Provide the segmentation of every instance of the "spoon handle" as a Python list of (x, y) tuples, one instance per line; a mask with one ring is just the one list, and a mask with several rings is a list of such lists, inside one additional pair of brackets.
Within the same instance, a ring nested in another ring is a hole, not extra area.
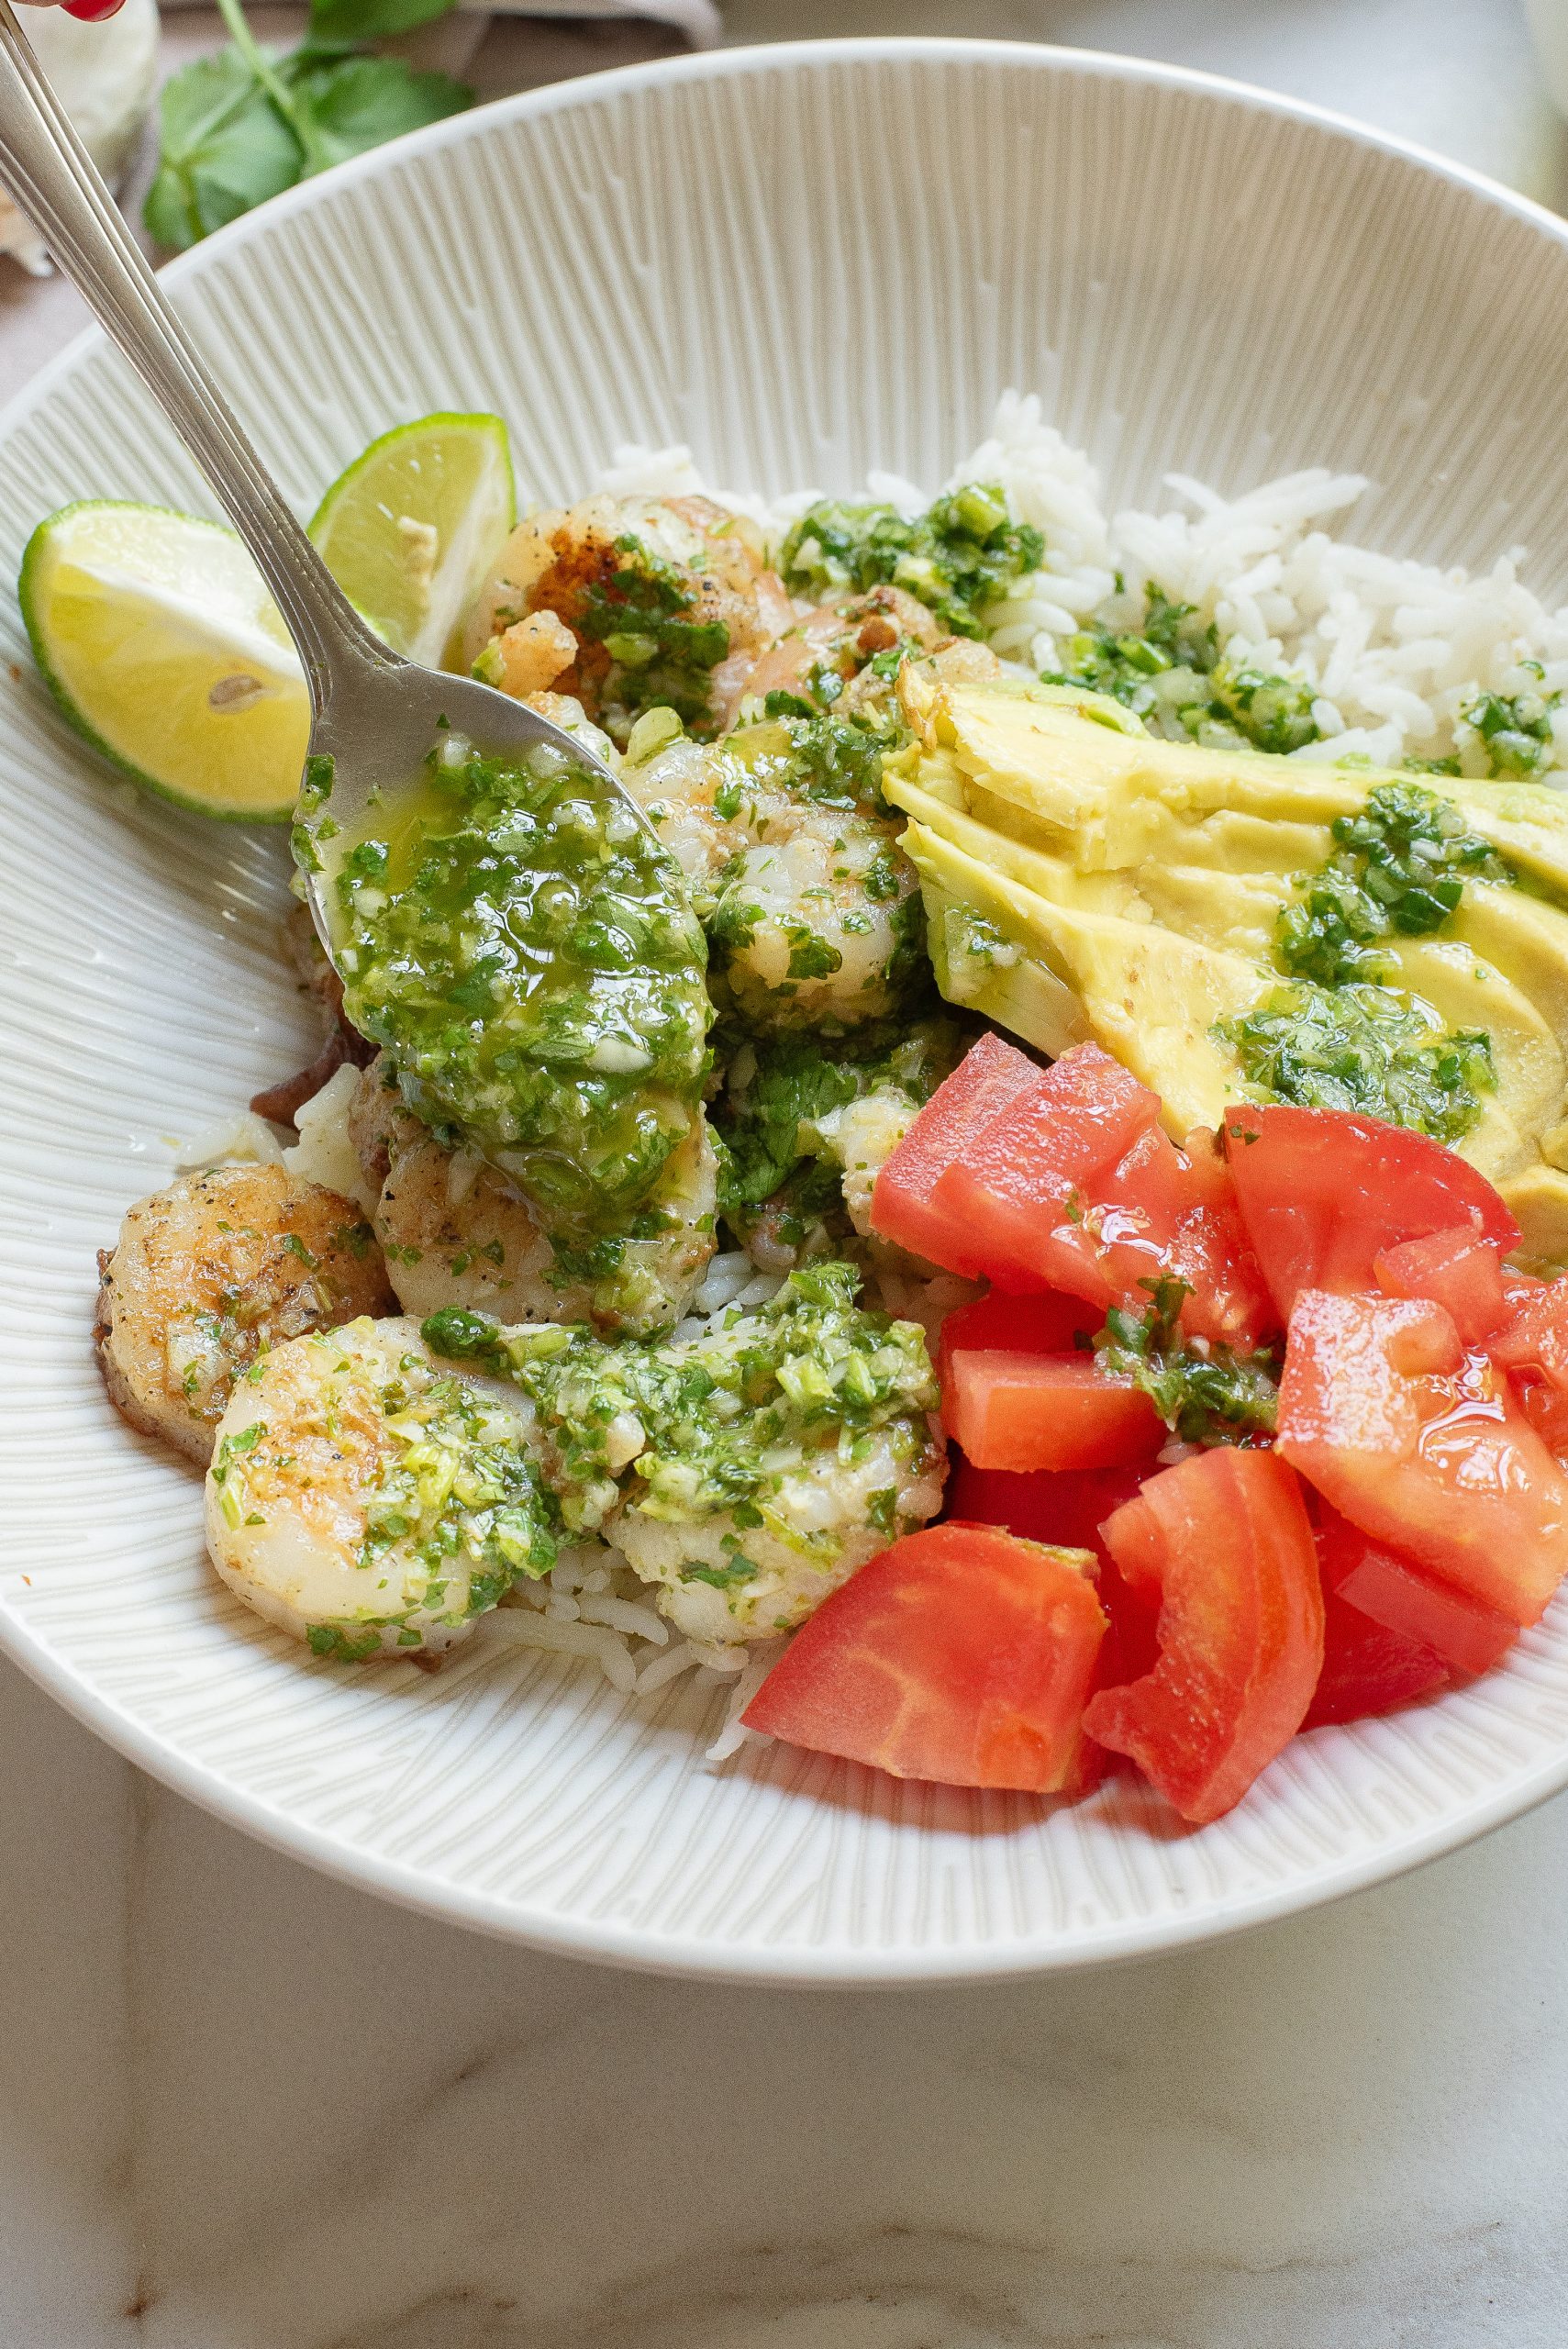
[(253, 449), (164, 295), (39, 65), (6, 0), (0, 0), (0, 177), (183, 440), (267, 581), (301, 656), (317, 713), (326, 707), (334, 663), (396, 667), (398, 659), (370, 632), (339, 589)]

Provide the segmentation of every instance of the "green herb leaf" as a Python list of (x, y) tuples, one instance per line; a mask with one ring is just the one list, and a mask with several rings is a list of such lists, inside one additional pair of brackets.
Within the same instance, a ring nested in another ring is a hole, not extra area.
[(1180, 1341), (1177, 1324), (1188, 1285), (1168, 1278), (1140, 1283), (1153, 1300), (1143, 1315), (1112, 1308), (1103, 1330), (1093, 1340), (1095, 1365), (1109, 1375), (1128, 1378), (1148, 1396), (1159, 1416), (1181, 1441), (1205, 1446), (1248, 1443), (1273, 1434), (1282, 1355), (1271, 1347), (1242, 1354), (1225, 1343), (1186, 1346)]
[(313, 39), (356, 42), (406, 32), (449, 12), (455, 0), (311, 0), (309, 26)]
[[(473, 91), (441, 74), (414, 72), (403, 61), (363, 54), (339, 41), (313, 39), (285, 56), (258, 45), (236, 0), (219, 0), (232, 44), (214, 57), (200, 59), (170, 79), (160, 98), (160, 164), (144, 206), (144, 221), (159, 244), (182, 250), (301, 180), (407, 131), (462, 110), (473, 102)], [(339, 17), (358, 17), (357, 30), (395, 29), (378, 19), (390, 9), (420, 11), (399, 16), (400, 27), (442, 12), (426, 0), (338, 0)]]
[(414, 72), (401, 60), (346, 52), (337, 45), (308, 42), (279, 64), (305, 131), (307, 154), (306, 177), (412, 130), (462, 110), (473, 102), (473, 91), (445, 75)]
[(160, 165), (145, 201), (143, 217), (150, 232), (161, 245), (182, 250), (292, 184), (301, 176), (302, 154), (298, 141), (237, 50), (231, 48), (186, 66), (165, 83), (160, 101)]

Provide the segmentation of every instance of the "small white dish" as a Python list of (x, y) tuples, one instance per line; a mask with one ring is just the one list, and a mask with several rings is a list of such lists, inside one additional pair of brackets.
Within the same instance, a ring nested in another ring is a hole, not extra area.
[[(1146, 503), (1171, 469), (1238, 488), (1313, 462), (1365, 472), (1382, 485), (1356, 529), (1392, 551), (1475, 564), (1527, 541), (1532, 584), (1554, 601), (1568, 594), (1568, 467), (1556, 411), (1568, 368), (1568, 228), (1469, 173), (1298, 106), (1164, 67), (1018, 45), (870, 40), (716, 53), (540, 90), (441, 125), (291, 193), (172, 265), (169, 283), (300, 508), (378, 430), (435, 406), (496, 407), (510, 417), (524, 490), (546, 500), (580, 492), (619, 440), (690, 441), (711, 478), (734, 485), (852, 487), (873, 464), (932, 484), (980, 435), (1003, 387), (1039, 388), (1068, 437), (1091, 448), (1118, 498)], [(1297, 1740), (1230, 1818), (1189, 1833), (1122, 1778), (1077, 1807), (903, 1785), (775, 1746), (709, 1772), (700, 1755), (722, 1700), (682, 1684), (640, 1708), (561, 1659), (475, 1642), (439, 1675), (313, 1664), (239, 1609), (204, 1563), (197, 1482), (114, 1417), (89, 1352), (95, 1252), (189, 1141), (291, 1067), (309, 1032), (273, 943), (284, 891), (283, 841), (180, 817), (107, 778), (53, 714), (6, 598), (0, 686), (0, 1023), (7, 1083), (0, 1138), (0, 1641), (27, 1670), (135, 1761), (240, 1826), (373, 1890), (529, 1943), (645, 1967), (806, 1982), (982, 1976), (1098, 1962), (1205, 1939), (1367, 1885), (1464, 1841), (1568, 1782), (1568, 1608), (1475, 1687), (1391, 1718)], [(0, 419), (0, 569), (8, 578), (36, 519), (72, 497), (106, 495), (208, 507), (189, 466), (96, 335), (86, 337)]]

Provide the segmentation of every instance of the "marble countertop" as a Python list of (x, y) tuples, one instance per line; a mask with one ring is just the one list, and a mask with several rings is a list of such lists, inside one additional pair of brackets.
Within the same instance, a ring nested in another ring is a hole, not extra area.
[[(1096, 1976), (962, 1992), (805, 1994), (664, 1983), (524, 1954), (377, 1904), (250, 1842), (141, 1777), (0, 1662), (0, 2344), (19, 2349), (1561, 2349), (1568, 2318), (1568, 1798), (1404, 1882), (1223, 1946)], [(1553, 202), (1568, 198), (1568, 140), (1538, 93), (1515, 0), (982, 0), (973, 7), (794, 0), (789, 31), (962, 28), (1143, 51), (1274, 84), (1418, 137)], [(71, 329), (59, 290), (6, 284), (0, 290), (0, 373)], [(729, 0), (731, 35), (769, 39), (786, 28), (779, 0)]]

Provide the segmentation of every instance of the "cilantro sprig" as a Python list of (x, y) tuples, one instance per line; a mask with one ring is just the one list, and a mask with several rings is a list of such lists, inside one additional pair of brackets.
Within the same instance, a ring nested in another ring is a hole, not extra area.
[(443, 74), (414, 72), (403, 60), (371, 54), (358, 45), (362, 39), (402, 30), (445, 12), (451, 0), (314, 0), (310, 34), (297, 49), (283, 54), (258, 43), (237, 0), (218, 0), (230, 46), (183, 68), (164, 85), (160, 103), (160, 161), (144, 208), (145, 224), (160, 245), (183, 250), (293, 184), (402, 134), (464, 109), (474, 102), (474, 91)]

